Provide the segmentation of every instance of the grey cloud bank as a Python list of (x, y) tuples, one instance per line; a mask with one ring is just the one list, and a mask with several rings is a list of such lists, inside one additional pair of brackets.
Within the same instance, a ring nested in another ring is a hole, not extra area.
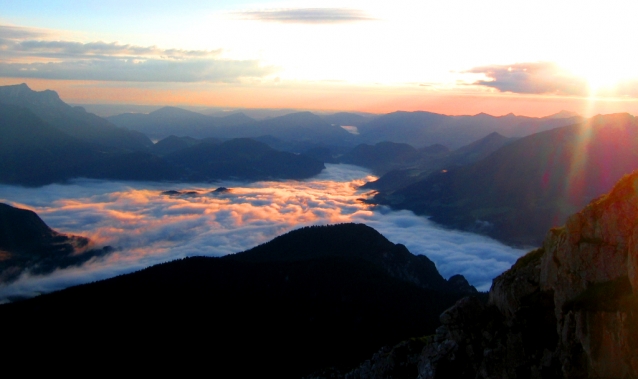
[[(193, 255), (220, 256), (246, 250), (288, 231), (305, 225), (358, 222), (372, 226), (394, 243), (403, 243), (413, 254), (424, 254), (434, 261), (444, 278), (460, 273), (481, 290), (488, 290), (493, 278), (511, 266), (525, 251), (509, 247), (483, 236), (443, 229), (408, 211), (393, 211), (384, 207), (371, 207), (358, 201), (365, 194), (355, 188), (371, 178), (368, 172), (355, 166), (341, 165), (329, 165), (320, 176), (305, 181), (261, 182), (251, 184), (227, 182), (200, 185), (80, 180), (68, 185), (51, 185), (40, 188), (25, 188), (0, 185), (0, 201), (34, 210), (53, 228), (62, 232), (87, 236), (98, 246), (110, 245), (118, 250), (105, 257), (92, 260), (80, 267), (59, 270), (48, 276), (23, 275), (18, 281), (0, 287), (0, 301), (16, 296), (27, 296), (127, 273), (158, 263)], [(163, 195), (165, 190), (185, 190), (198, 192), (195, 196)], [(233, 188), (229, 193), (211, 193), (218, 186)]]
[(118, 59), (101, 59), (73, 61), (40, 63), (0, 63), (0, 74), (5, 77), (34, 78), (66, 80), (90, 80), (136, 82), (231, 82), (247, 77), (262, 77), (273, 73), (277, 70), (272, 67), (262, 67), (258, 61), (251, 60), (241, 61), (206, 59), (174, 60), (148, 59)]
[(586, 80), (567, 72), (552, 62), (534, 62), (532, 63), (518, 63), (510, 65), (495, 65), (479, 67), (466, 71), (466, 73), (470, 73), (483, 74), (491, 80), (479, 80), (472, 84), (495, 88), (503, 92), (535, 94), (585, 95), (589, 94), (589, 88)]
[(297, 9), (273, 9), (249, 11), (238, 12), (234, 13), (238, 18), (250, 20), (255, 20), (267, 22), (290, 23), (312, 24), (347, 23), (376, 20), (369, 16), (362, 10), (341, 8), (299, 8)]
[(235, 82), (243, 78), (259, 78), (275, 73), (278, 69), (272, 66), (264, 66), (257, 60), (239, 60), (225, 59), (221, 57), (222, 50), (199, 50), (163, 49), (156, 46), (140, 46), (99, 41), (86, 43), (61, 40), (35, 39), (47, 35), (28, 28), (0, 25), (0, 76), (5, 77), (33, 78), (63, 80), (81, 80), (139, 82)]

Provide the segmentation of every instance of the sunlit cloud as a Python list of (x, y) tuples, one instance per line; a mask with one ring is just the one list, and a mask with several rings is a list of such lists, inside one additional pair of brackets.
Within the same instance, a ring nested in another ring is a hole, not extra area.
[[(214, 193), (215, 185), (169, 184), (83, 180), (66, 185), (51, 185), (37, 189), (0, 186), (0, 201), (34, 210), (54, 229), (66, 233), (86, 236), (92, 240), (94, 246), (113, 246), (116, 251), (104, 257), (92, 260), (78, 268), (59, 270), (48, 276), (34, 276), (27, 273), (15, 282), (0, 287), (0, 299), (49, 291), (137, 270), (150, 265), (194, 255), (221, 256), (246, 250), (293, 229), (308, 225), (320, 225), (349, 222), (365, 223), (376, 229), (394, 243), (403, 243), (413, 254), (424, 254), (434, 261), (441, 273), (446, 278), (458, 273), (465, 275), (472, 284), (483, 290), (488, 289), (492, 279), (510, 266), (524, 251), (511, 248), (486, 237), (441, 228), (409, 211), (392, 211), (385, 207), (373, 207), (357, 200), (371, 195), (356, 188), (375, 177), (357, 166), (327, 165), (327, 169), (311, 180), (297, 181), (245, 183), (221, 182), (216, 185), (233, 189), (226, 193)], [(176, 195), (162, 194), (168, 190), (195, 192), (191, 195)]]
[(11, 47), (12, 51), (17, 54), (33, 54), (43, 57), (56, 57), (60, 58), (73, 57), (93, 57), (104, 58), (108, 56), (117, 56), (134, 58), (138, 58), (146, 56), (179, 59), (198, 57), (214, 57), (220, 55), (222, 49), (212, 50), (194, 50), (172, 49), (162, 49), (155, 46), (146, 47), (127, 44), (99, 42), (84, 43), (69, 41), (55, 41), (28, 40), (15, 42)]
[(137, 59), (103, 58), (98, 59), (40, 63), (0, 63), (0, 74), (5, 77), (53, 79), (60, 80), (88, 80), (134, 82), (234, 82), (242, 78), (251, 77), (263, 77), (276, 71), (275, 67), (262, 67), (258, 61), (252, 60), (242, 61), (207, 59), (172, 60), (162, 59)]
[(275, 67), (262, 65), (259, 60), (236, 60), (221, 58), (222, 49), (208, 50), (165, 49), (154, 46), (141, 46), (100, 41), (86, 43), (64, 40), (51, 40), (51, 35), (24, 27), (0, 26), (0, 76), (5, 77), (68, 80), (118, 81), (125, 82), (207, 82), (212, 83), (235, 82), (244, 78), (260, 78), (274, 73), (279, 69)]
[(264, 22), (288, 23), (307, 24), (324, 24), (347, 23), (376, 20), (369, 16), (365, 11), (357, 9), (335, 8), (299, 8), (297, 9), (272, 9), (236, 12), (233, 14), (240, 19), (263, 21)]
[(551, 62), (536, 62), (534, 63), (518, 63), (510, 65), (494, 65), (478, 67), (465, 71), (465, 73), (478, 74), (483, 74), (489, 80), (477, 80), (471, 84), (494, 88), (501, 92), (507, 92), (529, 94), (547, 94), (587, 96), (589, 93), (589, 86), (587, 81), (583, 78), (575, 75)]

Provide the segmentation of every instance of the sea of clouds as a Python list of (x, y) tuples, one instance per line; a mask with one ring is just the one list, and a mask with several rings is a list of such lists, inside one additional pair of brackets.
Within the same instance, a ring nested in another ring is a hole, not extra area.
[[(15, 297), (30, 296), (138, 270), (158, 263), (195, 255), (220, 256), (246, 250), (293, 229), (303, 226), (350, 222), (364, 223), (376, 229), (392, 242), (405, 244), (413, 254), (424, 254), (434, 261), (441, 274), (446, 278), (461, 273), (480, 290), (488, 290), (492, 279), (511, 266), (526, 250), (515, 249), (483, 236), (441, 228), (428, 220), (409, 211), (393, 211), (386, 207), (371, 206), (359, 201), (371, 194), (357, 188), (374, 177), (365, 169), (349, 165), (326, 165), (327, 169), (312, 179), (300, 181), (276, 181), (251, 183), (227, 182), (199, 184), (135, 182), (113, 182), (97, 180), (77, 180), (69, 184), (57, 184), (36, 188), (0, 185), (0, 202), (35, 211), (48, 225), (59, 232), (90, 237), (93, 247), (112, 246), (116, 251), (104, 257), (93, 259), (79, 267), (58, 270), (46, 276), (37, 276), (26, 273), (13, 283), (0, 285), (0, 302)], [(171, 195), (162, 193), (167, 190), (194, 192), (189, 194)], [(230, 192), (213, 192), (218, 187), (230, 188)]]

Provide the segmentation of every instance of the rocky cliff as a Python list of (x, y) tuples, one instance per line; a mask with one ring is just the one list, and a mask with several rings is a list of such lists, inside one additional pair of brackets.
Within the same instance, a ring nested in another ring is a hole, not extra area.
[(638, 171), (619, 180), (610, 193), (593, 201), (580, 212), (570, 217), (563, 227), (550, 230), (542, 246), (519, 259), (513, 267), (494, 280), (487, 306), (473, 298), (464, 298), (440, 316), (441, 325), (420, 354), (418, 366), (418, 378), (634, 378), (638, 377), (638, 241)]
[(0, 203), (0, 284), (17, 279), (23, 272), (28, 271), (34, 274), (44, 274), (52, 272), (56, 269), (79, 265), (94, 257), (102, 256), (112, 251), (111, 246), (98, 249), (90, 249), (90, 241), (85, 237), (61, 234), (52, 229), (33, 211), (13, 207), (7, 204)]

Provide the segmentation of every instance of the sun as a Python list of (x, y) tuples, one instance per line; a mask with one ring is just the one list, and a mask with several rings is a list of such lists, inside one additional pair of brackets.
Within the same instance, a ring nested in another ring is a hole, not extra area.
[(636, 78), (636, 69), (627, 62), (622, 60), (604, 59), (599, 59), (593, 58), (581, 61), (571, 70), (576, 76), (586, 79), (589, 88), (590, 96), (605, 95), (613, 95), (620, 84)]

